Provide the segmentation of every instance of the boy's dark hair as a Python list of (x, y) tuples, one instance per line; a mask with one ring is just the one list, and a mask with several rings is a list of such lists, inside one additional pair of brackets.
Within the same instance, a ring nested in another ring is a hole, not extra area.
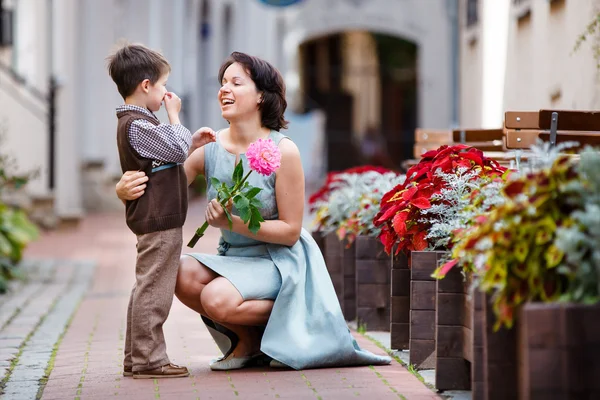
[(113, 54), (107, 58), (109, 74), (117, 86), (119, 92), (124, 99), (134, 93), (135, 89), (143, 80), (148, 79), (151, 84), (155, 84), (160, 77), (171, 70), (170, 65), (164, 56), (158, 52), (139, 44), (127, 44), (120, 48)]
[(222, 79), (227, 68), (234, 63), (239, 63), (244, 67), (257, 87), (257, 90), (263, 93), (261, 102), (258, 107), (261, 112), (261, 122), (263, 126), (276, 131), (280, 131), (280, 129), (287, 129), (288, 123), (284, 118), (284, 113), (287, 107), (287, 102), (285, 98), (285, 83), (279, 71), (266, 61), (254, 56), (239, 52), (233, 52), (225, 61), (220, 68), (218, 76), (219, 84), (222, 84)]

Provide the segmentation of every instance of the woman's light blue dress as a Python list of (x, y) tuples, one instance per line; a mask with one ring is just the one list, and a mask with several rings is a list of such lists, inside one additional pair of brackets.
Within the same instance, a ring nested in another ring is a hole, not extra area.
[[(274, 299), (274, 306), (262, 338), (261, 349), (265, 354), (295, 369), (364, 365), (390, 364), (392, 358), (373, 354), (360, 348), (350, 333), (344, 318), (322, 255), (318, 246), (309, 233), (302, 228), (300, 239), (292, 247), (263, 242), (223, 229), (217, 255), (194, 253), (189, 255), (230, 281), (237, 289), (245, 300), (262, 299)], [(207, 180), (207, 196), (210, 201), (218, 195), (210, 180), (212, 176), (229, 185), (233, 184), (231, 177), (237, 157), (223, 148), (217, 133), (217, 142), (205, 145), (205, 173)], [(275, 195), (275, 173), (268, 177), (253, 172), (248, 179), (250, 185), (264, 189), (257, 195), (264, 207), (260, 213), (265, 220), (278, 219), (278, 212)], [(202, 317), (213, 337), (226, 357), (235, 348), (235, 334), (208, 318)], [(277, 144), (287, 136), (271, 130), (270, 137)], [(250, 170), (245, 154), (240, 154), (245, 173)], [(238, 215), (234, 207), (233, 214)]]

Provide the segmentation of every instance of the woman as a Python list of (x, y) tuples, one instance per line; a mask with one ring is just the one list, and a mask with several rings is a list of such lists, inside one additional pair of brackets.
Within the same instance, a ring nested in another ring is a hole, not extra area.
[[(182, 256), (177, 282), (176, 295), (182, 303), (201, 314), (209, 330), (224, 353), (224, 357), (211, 363), (212, 370), (241, 369), (266, 355), (272, 359), (271, 366), (288, 366), (296, 369), (335, 366), (390, 364), (391, 358), (375, 355), (360, 349), (348, 330), (330, 278), (318, 247), (308, 232), (302, 229), (304, 198), (304, 180), (299, 151), (293, 142), (279, 132), (288, 126), (284, 118), (286, 106), (284, 82), (279, 72), (266, 61), (235, 51), (221, 67), (218, 75), (221, 86), (218, 96), (223, 118), (229, 122), (229, 127), (217, 133), (215, 142), (195, 150), (184, 164), (189, 184), (201, 173), (207, 178), (207, 195), (210, 200), (204, 216), (211, 226), (220, 228), (222, 234), (217, 255), (194, 253)], [(256, 235), (251, 233), (233, 208), (233, 229), (229, 231), (224, 210), (215, 199), (216, 191), (210, 181), (211, 176), (231, 185), (231, 175), (236, 162), (241, 158), (245, 171), (249, 169), (245, 153), (248, 146), (260, 138), (271, 138), (278, 146), (282, 155), (280, 168), (269, 177), (251, 173), (249, 180), (250, 185), (263, 188), (259, 195), (264, 208), (260, 211), (265, 220)], [(144, 188), (137, 176), (126, 173), (117, 186), (119, 198), (130, 200), (140, 196)]]

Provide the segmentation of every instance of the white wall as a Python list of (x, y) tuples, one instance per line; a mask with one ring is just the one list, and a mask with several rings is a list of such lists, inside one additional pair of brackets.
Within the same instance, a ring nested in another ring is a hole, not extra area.
[(508, 110), (534, 110), (545, 108), (600, 109), (598, 73), (592, 51), (591, 43), (598, 39), (590, 38), (576, 54), (572, 51), (578, 36), (583, 33), (587, 25), (593, 19), (600, 7), (600, 0), (564, 0), (563, 5), (553, 10), (547, 1), (533, 0), (531, 4), (531, 16), (528, 22), (519, 24), (513, 10), (509, 23), (508, 49), (504, 107)]

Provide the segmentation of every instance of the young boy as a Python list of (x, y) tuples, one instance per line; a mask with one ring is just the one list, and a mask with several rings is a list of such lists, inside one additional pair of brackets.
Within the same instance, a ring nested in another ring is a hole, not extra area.
[[(166, 346), (162, 327), (168, 316), (173, 299), (182, 243), (182, 229), (187, 213), (187, 182), (182, 163), (186, 160), (192, 140), (192, 135), (189, 130), (181, 125), (179, 118), (181, 100), (173, 92), (167, 92), (166, 85), (171, 67), (162, 55), (141, 45), (126, 45), (108, 58), (108, 71), (126, 103), (115, 110), (118, 118), (117, 142), (122, 172), (130, 170), (144, 171), (148, 179), (144, 195), (135, 200), (126, 202), (126, 221), (128, 226), (137, 236), (136, 280), (129, 301), (125, 344), (124, 375), (139, 379), (185, 377), (189, 375), (187, 368), (171, 364), (166, 352)], [(215, 140), (211, 129), (201, 129), (194, 134), (194, 148)], [(170, 124), (162, 124), (153, 113), (159, 110), (164, 101)]]

